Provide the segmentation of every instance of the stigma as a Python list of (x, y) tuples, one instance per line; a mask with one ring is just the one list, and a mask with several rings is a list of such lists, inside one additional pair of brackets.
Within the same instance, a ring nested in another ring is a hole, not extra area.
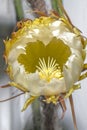
[(47, 62), (46, 62), (45, 58), (41, 58), (43, 59), (39, 58), (38, 66), (36, 66), (37, 69), (39, 73), (40, 78), (45, 80), (49, 82), (54, 78), (61, 79), (63, 77), (62, 74), (61, 69), (59, 65), (56, 61), (56, 58), (55, 60), (52, 56), (52, 58), (48, 57)]

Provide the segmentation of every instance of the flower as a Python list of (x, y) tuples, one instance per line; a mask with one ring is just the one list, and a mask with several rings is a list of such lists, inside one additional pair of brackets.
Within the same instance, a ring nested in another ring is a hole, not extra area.
[(22, 22), (22, 25), (20, 29), (12, 34), (12, 38), (6, 41), (5, 42), (5, 52), (8, 65), (8, 66), (7, 70), (13, 82), (13, 85), (23, 91), (28, 92), (33, 97), (33, 101), (34, 97), (38, 97), (42, 95), (46, 97), (51, 97), (55, 96), (56, 100), (57, 99), (59, 95), (63, 93), (67, 96), (67, 94), (69, 95), (76, 89), (80, 87), (75, 83), (79, 80), (81, 72), (83, 68), (85, 56), (85, 40), (81, 35), (77, 28), (70, 24), (66, 19), (62, 18), (54, 18), (50, 16), (51, 17), (43, 17), (37, 18), (33, 21), (29, 20)]

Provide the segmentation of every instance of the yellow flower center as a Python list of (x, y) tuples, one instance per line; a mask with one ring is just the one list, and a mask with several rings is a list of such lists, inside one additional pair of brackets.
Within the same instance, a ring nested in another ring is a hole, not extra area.
[(48, 59), (47, 64), (44, 58), (40, 59), (42, 58), (39, 58), (39, 65), (37, 66), (36, 67), (39, 72), (39, 75), (41, 79), (44, 79), (49, 82), (52, 78), (56, 78), (59, 79), (63, 77), (62, 74), (60, 67), (58, 63), (55, 62), (57, 61), (53, 58), (48, 57)]

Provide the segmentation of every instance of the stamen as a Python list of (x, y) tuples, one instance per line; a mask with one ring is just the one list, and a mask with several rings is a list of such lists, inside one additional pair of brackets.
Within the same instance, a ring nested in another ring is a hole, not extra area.
[(60, 67), (58, 63), (56, 63), (56, 58), (55, 60), (52, 56), (52, 58), (48, 57), (48, 59), (47, 64), (44, 58), (40, 59), (42, 58), (39, 58), (39, 65), (37, 66), (36, 67), (39, 72), (39, 75), (41, 79), (44, 79), (49, 82), (52, 78), (56, 78), (60, 79), (62, 76), (61, 68)]

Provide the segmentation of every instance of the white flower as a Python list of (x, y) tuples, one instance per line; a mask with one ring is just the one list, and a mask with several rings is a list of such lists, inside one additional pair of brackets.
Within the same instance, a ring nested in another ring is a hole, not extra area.
[(59, 95), (59, 94), (68, 92), (79, 79), (81, 72), (82, 71), (85, 57), (84, 44), (84, 40), (81, 35), (78, 35), (74, 32), (73, 27), (71, 29), (68, 24), (61, 19), (56, 20), (55, 18), (47, 17), (41, 17), (33, 21), (29, 21), (23, 22), (23, 27), (19, 30), (13, 35), (12, 39), (6, 41), (6, 53), (8, 65), (9, 74), (11, 75), (13, 81), (20, 86), (28, 90), (32, 96), (38, 96), (42, 95), (47, 96)]

